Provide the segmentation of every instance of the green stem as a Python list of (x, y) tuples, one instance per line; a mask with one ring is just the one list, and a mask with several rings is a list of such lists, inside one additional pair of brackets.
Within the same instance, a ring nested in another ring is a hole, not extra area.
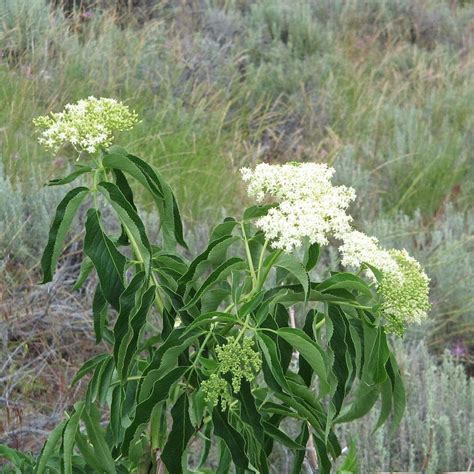
[(260, 254), (257, 272), (257, 282), (259, 285), (260, 281), (260, 277), (264, 259), (265, 252), (267, 247), (269, 243), (269, 241), (267, 238), (264, 243), (263, 247)]
[(315, 330), (317, 330), (321, 328), (325, 323), (326, 322), (325, 318), (324, 318), (315, 325)]
[(254, 289), (257, 285), (257, 278), (252, 258), (250, 250), (248, 243), (248, 238), (247, 238), (243, 222), (241, 222), (241, 226), (242, 234), (244, 238), (245, 249), (250, 271), (252, 277), (253, 287)]
[(267, 266), (261, 276), (259, 276), (259, 282), (258, 280), (257, 290), (260, 290), (263, 286), (270, 271), (273, 265), (283, 252), (282, 250), (276, 250), (272, 256), (271, 254), (270, 260)]
[(216, 325), (212, 324), (198, 352), (197, 353), (192, 365), (189, 367), (188, 371), (194, 369), (195, 369), (197, 363), (205, 348), (205, 347), (211, 336)]

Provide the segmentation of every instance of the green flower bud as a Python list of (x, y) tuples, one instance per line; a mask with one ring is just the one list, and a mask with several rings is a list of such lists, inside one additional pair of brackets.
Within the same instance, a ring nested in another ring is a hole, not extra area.
[(407, 253), (406, 250), (390, 250), (389, 252), (393, 259), (397, 262), (399, 269), (399, 273), (384, 273), (383, 277), (378, 289), (383, 299), (381, 310), (388, 323), (386, 327), (386, 331), (402, 336), (404, 327), (410, 323), (418, 323), (427, 318), (427, 314), (430, 310), (429, 295), (429, 279), (418, 262)]

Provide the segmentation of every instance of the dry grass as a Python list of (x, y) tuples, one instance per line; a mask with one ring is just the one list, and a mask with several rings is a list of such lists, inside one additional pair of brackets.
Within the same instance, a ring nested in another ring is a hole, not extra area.
[(2, 345), (0, 359), (0, 441), (18, 449), (37, 452), (50, 430), (63, 416), (65, 410), (70, 407), (83, 390), (83, 384), (79, 383), (71, 389), (68, 384), (82, 363), (100, 350), (95, 344), (91, 323), (89, 288), (84, 289), (80, 294), (71, 291), (74, 276), (79, 268), (69, 260), (63, 263), (57, 274), (55, 282), (44, 286), (38, 286), (35, 281), (36, 275), (22, 285), (15, 287), (4, 281), (0, 283), (0, 333)]

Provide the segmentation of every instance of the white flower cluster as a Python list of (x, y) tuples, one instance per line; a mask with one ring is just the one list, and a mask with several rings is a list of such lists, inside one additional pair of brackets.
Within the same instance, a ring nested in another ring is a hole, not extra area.
[(138, 115), (134, 112), (130, 111), (128, 107), (114, 99), (108, 98), (96, 98), (91, 96), (74, 104), (66, 104), (64, 112), (54, 113), (36, 118), (33, 123), (41, 130), (39, 142), (47, 148), (57, 152), (62, 145), (69, 143), (78, 151), (85, 151), (92, 154), (98, 151), (102, 147), (110, 146), (114, 132), (131, 129), (138, 121)]
[[(358, 269), (364, 262), (378, 269), (383, 273), (392, 273), (401, 277), (397, 263), (387, 250), (381, 248), (377, 238), (369, 236), (359, 231), (353, 230), (342, 236), (343, 243), (339, 248), (342, 258), (342, 265), (348, 268)], [(368, 275), (375, 278), (370, 270)]]
[(277, 207), (270, 209), (267, 215), (257, 220), (255, 225), (263, 231), (274, 247), (290, 252), (301, 244), (304, 238), (308, 238), (310, 243), (317, 243), (321, 245), (326, 245), (330, 236), (340, 237), (349, 231), (351, 218), (346, 212), (349, 205), (355, 198), (354, 189), (343, 186), (332, 186), (331, 179), (335, 171), (324, 164), (306, 163), (308, 164), (291, 163), (282, 165), (276, 165), (260, 164), (253, 170), (246, 168), (241, 169), (243, 180), (248, 183), (248, 193), (256, 198), (257, 202), (262, 202), (266, 196), (276, 199), (280, 203)]
[[(383, 274), (377, 290), (384, 300), (380, 308), (388, 323), (386, 329), (397, 334), (402, 334), (404, 323), (419, 322), (426, 317), (430, 307), (428, 295), (429, 291), (429, 280), (418, 262), (404, 251), (382, 249), (377, 239), (351, 228), (351, 217), (346, 212), (349, 205), (355, 198), (354, 189), (343, 186), (334, 186), (330, 182), (335, 170), (323, 164), (301, 164), (295, 163), (282, 165), (259, 164), (254, 170), (246, 168), (241, 169), (243, 180), (248, 183), (248, 193), (260, 203), (267, 197), (275, 199), (278, 203), (266, 215), (256, 220), (255, 225), (263, 231), (267, 239), (271, 241), (273, 247), (289, 252), (302, 245), (305, 238), (311, 243), (326, 245), (329, 237), (334, 236), (342, 242), (339, 248), (343, 266), (356, 269), (365, 263), (378, 269)], [(374, 273), (368, 268), (368, 276), (377, 283)]]

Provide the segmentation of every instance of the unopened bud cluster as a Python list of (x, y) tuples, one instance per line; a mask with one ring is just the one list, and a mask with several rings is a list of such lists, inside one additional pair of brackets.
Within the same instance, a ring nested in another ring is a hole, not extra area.
[(232, 387), (234, 393), (238, 393), (241, 387), (242, 379), (252, 382), (261, 369), (262, 361), (260, 353), (254, 350), (252, 339), (246, 338), (241, 343), (232, 337), (228, 337), (227, 344), (216, 347), (216, 353), (219, 364), (218, 372), (211, 375), (208, 380), (202, 382), (202, 389), (206, 396), (206, 400), (214, 406), (216, 406), (220, 399), (222, 408), (225, 410), (232, 399), (227, 387), (227, 383), (221, 375), (230, 374)]

